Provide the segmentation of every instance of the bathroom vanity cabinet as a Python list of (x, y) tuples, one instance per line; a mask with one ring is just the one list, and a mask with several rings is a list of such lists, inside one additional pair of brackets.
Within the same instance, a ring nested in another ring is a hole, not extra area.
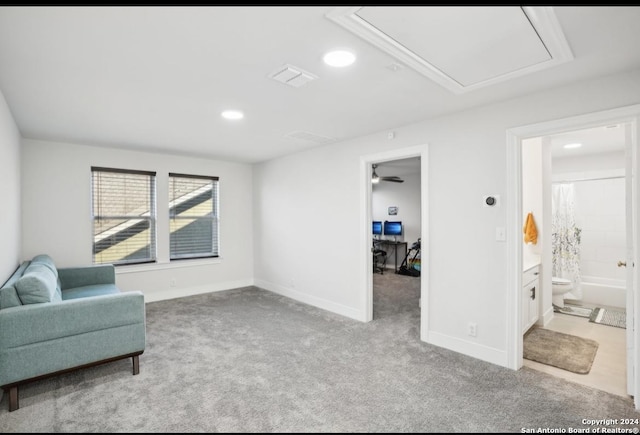
[(522, 281), (523, 286), (522, 289), (522, 330), (523, 334), (534, 324), (537, 322), (539, 316), (538, 309), (538, 301), (540, 289), (539, 283), (540, 265), (538, 264), (524, 269)]

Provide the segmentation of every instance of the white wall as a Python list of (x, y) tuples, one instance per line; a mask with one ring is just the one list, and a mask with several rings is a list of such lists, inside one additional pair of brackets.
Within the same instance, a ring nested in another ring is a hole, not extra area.
[[(250, 165), (197, 158), (113, 149), (83, 145), (29, 140), (23, 140), (22, 178), (23, 228), (23, 258), (28, 259), (40, 253), (49, 253), (59, 267), (90, 265), (92, 261), (91, 183), (91, 166), (157, 171), (157, 211), (158, 265), (120, 266), (116, 268), (118, 285), (124, 290), (142, 290), (147, 302), (192, 294), (252, 285), (253, 281), (252, 188), (252, 169)], [(220, 176), (220, 260), (184, 260), (168, 264), (169, 252), (168, 244), (169, 230), (168, 205), (168, 172)], [(169, 285), (175, 280), (175, 287)]]
[(625, 167), (625, 151), (614, 151), (605, 153), (589, 154), (572, 157), (554, 157), (552, 160), (552, 172), (554, 180), (561, 180), (567, 178), (577, 178), (613, 175), (618, 175), (620, 170), (624, 171)]
[(21, 241), (20, 237), (21, 225), (20, 176), (20, 154), (21, 136), (2, 92), (0, 92), (0, 161), (3, 165), (0, 169), (0, 195), (3, 205), (0, 215), (0, 286), (6, 281), (19, 265), (21, 251), (20, 247)]
[[(496, 227), (507, 227), (505, 207), (483, 208), (482, 197), (489, 194), (506, 195), (506, 129), (638, 103), (640, 99), (640, 70), (537, 93), (517, 99), (395, 129), (395, 139), (388, 140), (386, 131), (355, 139), (304, 151), (256, 165), (254, 174), (255, 222), (255, 284), (357, 319), (366, 319), (364, 310), (366, 270), (358, 270), (366, 262), (360, 234), (371, 230), (362, 228), (361, 211), (361, 156), (429, 143), (429, 203), (430, 240), (423, 240), (423, 269), (428, 266), (430, 280), (428, 300), (422, 300), (422, 309), (428, 312), (428, 341), (472, 356), (507, 366), (507, 293), (516, 290), (507, 288), (506, 243), (495, 240)], [(468, 336), (468, 321), (477, 323), (477, 337)], [(507, 237), (521, 237), (521, 233)]]
[(542, 138), (534, 138), (523, 141), (522, 156), (522, 201), (523, 217), (522, 224), (525, 224), (528, 213), (532, 213), (537, 230), (538, 238), (536, 243), (523, 243), (523, 266), (525, 270), (531, 265), (535, 264), (541, 261), (544, 226), (543, 201), (543, 181)]
[[(398, 238), (398, 240), (407, 242), (407, 249), (411, 248), (412, 244), (420, 237), (420, 200), (420, 173), (402, 175), (403, 183), (386, 182), (382, 181), (376, 184), (372, 184), (372, 219), (380, 221), (401, 221), (403, 225), (403, 236)], [(380, 249), (388, 250), (387, 263), (387, 268), (395, 268), (395, 256), (392, 248), (381, 245)], [(404, 258), (405, 254), (403, 249), (399, 249), (397, 255), (398, 267)], [(388, 209), (391, 205), (398, 207), (397, 215), (388, 215)], [(382, 239), (393, 239), (393, 236), (383, 236)]]
[(551, 272), (551, 239), (550, 228), (551, 222), (550, 205), (551, 177), (551, 149), (546, 138), (539, 137), (522, 140), (522, 202), (523, 214), (522, 227), (526, 221), (526, 217), (529, 212), (533, 214), (537, 229), (538, 239), (536, 244), (522, 242), (523, 252), (523, 271), (536, 264), (540, 264), (538, 303), (538, 311), (539, 315), (537, 323), (544, 326), (553, 318)]
[(575, 183), (575, 213), (577, 227), (582, 229), (581, 236), (581, 272), (583, 277), (590, 276), (624, 281), (626, 277), (626, 270), (617, 266), (617, 260), (626, 260), (625, 192), (625, 178), (604, 180), (585, 181)]
[(552, 221), (552, 150), (550, 138), (548, 136), (542, 138), (542, 204), (543, 209), (542, 224), (542, 247), (541, 254), (542, 258), (541, 267), (540, 283), (541, 293), (538, 325), (546, 326), (554, 317), (552, 284), (552, 242), (553, 238), (551, 229)]

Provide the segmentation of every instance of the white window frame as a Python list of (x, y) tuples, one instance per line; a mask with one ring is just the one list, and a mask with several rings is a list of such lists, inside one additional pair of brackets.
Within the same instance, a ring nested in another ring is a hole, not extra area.
[[(113, 264), (114, 266), (138, 264), (153, 263), (157, 262), (157, 221), (156, 217), (157, 211), (156, 196), (157, 192), (156, 183), (156, 172), (152, 171), (145, 171), (114, 168), (98, 167), (91, 167), (91, 211), (92, 227), (94, 228), (95, 222), (100, 219), (118, 219), (127, 220), (138, 219), (148, 221), (148, 227), (151, 233), (150, 238), (150, 254), (149, 258), (125, 260), (112, 262), (96, 261), (96, 244), (95, 231), (93, 232), (92, 243), (92, 264)], [(95, 193), (95, 173), (107, 173), (105, 172), (113, 173), (142, 175), (149, 176), (149, 192), (150, 210), (148, 215), (136, 216), (106, 215), (96, 214), (95, 205), (93, 196)]]
[[(176, 255), (172, 252), (171, 232), (169, 235), (169, 258), (170, 262), (194, 259), (215, 258), (219, 258), (219, 237), (220, 233), (219, 224), (219, 177), (213, 176), (206, 176), (190, 174), (176, 173), (169, 173), (168, 182), (168, 191), (171, 192), (172, 180), (175, 178), (207, 180), (212, 182), (211, 197), (213, 215), (210, 217), (212, 229), (212, 249), (210, 253), (196, 253)], [(202, 216), (188, 216), (190, 215), (179, 216), (175, 214), (175, 200), (173, 201), (169, 198), (168, 210), (170, 224), (173, 219), (190, 219), (197, 218), (201, 220)]]

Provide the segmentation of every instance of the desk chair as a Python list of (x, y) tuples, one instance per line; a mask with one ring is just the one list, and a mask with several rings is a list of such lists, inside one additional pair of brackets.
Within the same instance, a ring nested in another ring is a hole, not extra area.
[(372, 250), (373, 256), (373, 273), (378, 273), (383, 274), (386, 265), (387, 257), (387, 251), (380, 249), (376, 246), (375, 240), (374, 245)]

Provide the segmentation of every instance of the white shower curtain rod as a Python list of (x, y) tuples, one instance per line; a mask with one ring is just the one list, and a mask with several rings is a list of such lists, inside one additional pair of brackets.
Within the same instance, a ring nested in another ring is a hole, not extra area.
[(612, 179), (616, 179), (625, 178), (624, 174), (623, 176), (600, 177), (593, 178), (573, 179), (569, 180), (553, 181), (552, 184), (565, 184), (574, 182), (585, 181), (595, 181)]

